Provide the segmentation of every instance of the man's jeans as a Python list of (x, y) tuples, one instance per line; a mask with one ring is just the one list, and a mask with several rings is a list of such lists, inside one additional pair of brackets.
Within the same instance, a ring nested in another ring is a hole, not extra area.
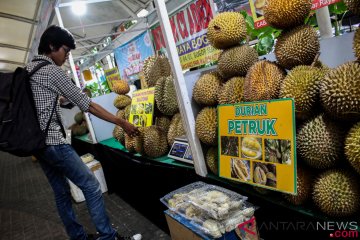
[(76, 219), (75, 212), (73, 211), (69, 185), (66, 178), (70, 179), (71, 181), (81, 189), (85, 197), (89, 212), (98, 232), (100, 233), (100, 240), (111, 240), (115, 238), (116, 231), (111, 226), (106, 212), (99, 182), (87, 166), (83, 163), (81, 159), (71, 146), (63, 143), (62, 145), (48, 146), (42, 151), (36, 155), (45, 174), (54, 192), (58, 212), (69, 236), (71, 240), (86, 240), (87, 238), (86, 234), (82, 225), (79, 224)]

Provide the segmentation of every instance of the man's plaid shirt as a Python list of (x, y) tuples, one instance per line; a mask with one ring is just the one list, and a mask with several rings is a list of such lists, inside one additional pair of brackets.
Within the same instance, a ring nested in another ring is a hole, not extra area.
[[(45, 131), (48, 122), (56, 99), (58, 95), (62, 96), (69, 100), (72, 103), (76, 105), (83, 111), (88, 111), (90, 106), (91, 99), (80, 90), (77, 86), (73, 84), (70, 78), (60, 67), (55, 64), (53, 60), (48, 57), (41, 55), (33, 57), (35, 61), (28, 64), (26, 68), (29, 72), (38, 64), (43, 60), (49, 61), (51, 64), (44, 66), (32, 76), (30, 81), (41, 130)], [(46, 144), (51, 145), (68, 144), (62, 133), (59, 121), (61, 121), (61, 112), (59, 102), (56, 102), (57, 106), (52, 117), (46, 139)]]

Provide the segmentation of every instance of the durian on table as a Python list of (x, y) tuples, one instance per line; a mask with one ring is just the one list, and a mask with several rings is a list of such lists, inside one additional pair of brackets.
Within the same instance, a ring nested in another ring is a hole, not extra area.
[(267, 0), (264, 9), (264, 17), (267, 23), (271, 26), (278, 29), (288, 29), (296, 27), (303, 24), (306, 18), (309, 14), (311, 10), (312, 4), (312, 0)]

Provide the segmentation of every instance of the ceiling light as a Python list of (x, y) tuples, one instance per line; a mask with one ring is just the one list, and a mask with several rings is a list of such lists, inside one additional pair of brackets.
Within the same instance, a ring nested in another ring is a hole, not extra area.
[(79, 15), (80, 16), (85, 14), (86, 10), (86, 3), (83, 1), (75, 1), (74, 3), (73, 1), (72, 7), (71, 5), (72, 10), (75, 15)]
[(141, 11), (137, 13), (137, 15), (140, 19), (140, 17), (144, 17), (148, 15), (148, 11), (146, 9), (142, 9)]

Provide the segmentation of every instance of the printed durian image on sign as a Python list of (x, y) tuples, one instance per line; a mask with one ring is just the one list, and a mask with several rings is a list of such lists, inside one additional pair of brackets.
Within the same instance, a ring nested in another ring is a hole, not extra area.
[(133, 93), (131, 105), (130, 115), (129, 122), (139, 127), (144, 127), (151, 126), (153, 122), (154, 102), (154, 96), (155, 88), (149, 88), (147, 89), (139, 90)]
[(293, 99), (278, 99), (276, 100), (240, 103), (232, 105), (218, 105), (218, 121), (219, 125), (218, 132), (219, 150), (219, 176), (233, 180), (273, 190), (294, 194), (297, 192), (296, 183), (296, 153), (295, 138), (296, 136), (294, 103)]

